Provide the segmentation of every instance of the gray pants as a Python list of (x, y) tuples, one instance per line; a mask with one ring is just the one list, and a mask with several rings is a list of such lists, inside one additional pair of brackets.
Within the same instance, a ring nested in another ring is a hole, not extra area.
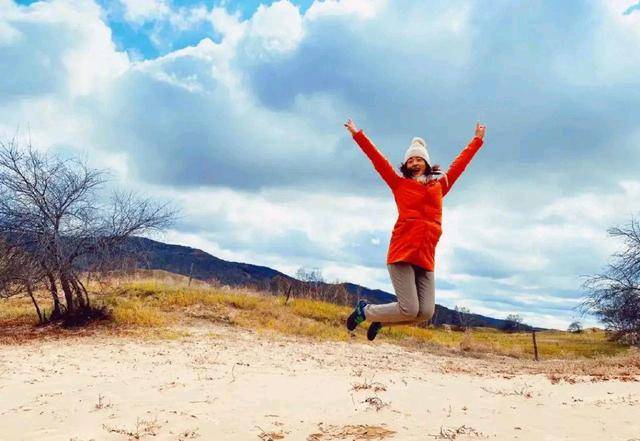
[(397, 302), (376, 305), (370, 304), (364, 309), (366, 319), (371, 322), (380, 322), (384, 324), (407, 324), (427, 321), (433, 316), (435, 309), (435, 288), (434, 273), (412, 264), (403, 262), (387, 264), (391, 279), (397, 298)]

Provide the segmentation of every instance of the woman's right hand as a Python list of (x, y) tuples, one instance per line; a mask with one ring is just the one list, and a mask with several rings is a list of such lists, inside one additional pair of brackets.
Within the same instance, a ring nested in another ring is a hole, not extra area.
[(349, 131), (352, 135), (353, 135), (358, 132), (358, 130), (354, 122), (349, 118), (345, 124), (344, 125)]
[(475, 137), (480, 138), (482, 141), (484, 138), (486, 130), (486, 126), (478, 122), (476, 126)]

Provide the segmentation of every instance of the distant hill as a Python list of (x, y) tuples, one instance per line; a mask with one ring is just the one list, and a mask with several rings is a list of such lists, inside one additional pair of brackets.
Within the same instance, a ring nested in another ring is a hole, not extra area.
[[(211, 255), (201, 250), (185, 246), (168, 244), (141, 237), (133, 237), (128, 241), (127, 248), (135, 258), (136, 267), (153, 270), (157, 269), (192, 277), (204, 281), (215, 280), (222, 284), (232, 286), (247, 286), (268, 287), (277, 279), (285, 282), (306, 283), (268, 267), (238, 262), (227, 261)], [(376, 289), (371, 289), (352, 283), (343, 283), (344, 288), (353, 296), (353, 303), (360, 297), (372, 303), (385, 303), (395, 301), (396, 297), (388, 292)], [(477, 314), (469, 314), (462, 317), (470, 326), (487, 327), (501, 329), (506, 325), (506, 321)], [(436, 310), (432, 322), (437, 325), (444, 324), (459, 325), (459, 316), (457, 311), (436, 304)], [(521, 325), (521, 329), (528, 330), (532, 329), (527, 325)]]

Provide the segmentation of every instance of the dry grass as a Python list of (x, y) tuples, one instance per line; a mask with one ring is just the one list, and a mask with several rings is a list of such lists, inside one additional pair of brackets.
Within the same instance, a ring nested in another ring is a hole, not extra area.
[(506, 378), (512, 378), (517, 375), (525, 373), (546, 375), (552, 383), (564, 382), (571, 383), (590, 381), (605, 381), (609, 380), (640, 381), (640, 348), (630, 348), (625, 351), (613, 356), (604, 355), (590, 358), (584, 357), (577, 357), (569, 359), (550, 359), (533, 362), (529, 359), (516, 358), (502, 359), (486, 353), (482, 358), (482, 363), (462, 363), (453, 358), (442, 365), (441, 369), (442, 373), (461, 373), (481, 376), (498, 374)]
[[(0, 301), (0, 344), (14, 344), (35, 339), (93, 335), (104, 333), (149, 338), (177, 339), (189, 334), (180, 327), (208, 322), (256, 330), (263, 332), (306, 337), (321, 340), (345, 341), (353, 337), (344, 328), (344, 321), (351, 308), (314, 300), (295, 298), (285, 305), (284, 298), (259, 294), (244, 290), (215, 287), (199, 282), (188, 287), (184, 277), (154, 272), (153, 277), (117, 278), (99, 286), (90, 283), (89, 290), (100, 293), (92, 295), (93, 303), (105, 305), (110, 309), (110, 320), (74, 330), (67, 330), (54, 326), (34, 327), (37, 321), (30, 299), (14, 298)], [(604, 378), (611, 375), (622, 377), (640, 373), (640, 355), (626, 346), (610, 342), (603, 331), (574, 334), (558, 331), (537, 332), (538, 352), (543, 363), (535, 365), (553, 378), (565, 378), (569, 373), (594, 375)], [(467, 355), (478, 358), (493, 356), (507, 356), (515, 361), (523, 360), (522, 366), (528, 366), (533, 356), (531, 333), (516, 333), (510, 334), (487, 328), (478, 328), (465, 332), (452, 332), (439, 328), (399, 327), (382, 328), (378, 339), (416, 349), (425, 349), (439, 354)], [(360, 327), (355, 334), (364, 342), (365, 327)], [(43, 305), (49, 304), (45, 293), (39, 293)]]
[[(14, 297), (9, 299), (0, 299), (0, 324), (7, 326), (11, 325), (15, 326), (22, 325), (35, 325), (39, 322), (32, 302), (29, 297)], [(48, 298), (42, 293), (37, 293), (35, 297), (41, 305), (48, 305)], [(50, 311), (46, 310), (46, 314), (48, 315)]]
[[(446, 331), (441, 328), (426, 328), (400, 326), (384, 328), (380, 331), (380, 335), (396, 342), (420, 345), (427, 342), (439, 346), (458, 349), (471, 355), (489, 353), (518, 358), (532, 359), (534, 354), (532, 336), (529, 332), (513, 333), (507, 333), (491, 328), (477, 328), (471, 329), (466, 332), (456, 332)], [(627, 351), (628, 346), (609, 341), (604, 331), (599, 330), (595, 332), (587, 332), (576, 334), (560, 331), (548, 331), (536, 332), (536, 338), (538, 349), (538, 354), (541, 359), (557, 358), (568, 359), (583, 357), (593, 357), (618, 354)]]
[(382, 426), (362, 425), (355, 425), (339, 426), (318, 424), (318, 433), (312, 433), (307, 437), (307, 441), (339, 440), (346, 439), (357, 441), (372, 440), (382, 440), (394, 437), (396, 432), (386, 428), (384, 424)]

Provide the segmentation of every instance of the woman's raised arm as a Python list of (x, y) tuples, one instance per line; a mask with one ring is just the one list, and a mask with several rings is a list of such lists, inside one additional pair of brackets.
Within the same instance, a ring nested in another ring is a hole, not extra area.
[(348, 119), (347, 123), (344, 124), (352, 135), (353, 138), (359, 146), (371, 161), (375, 169), (391, 189), (393, 189), (400, 177), (395, 171), (391, 164), (369, 139), (362, 130), (358, 130), (354, 122), (350, 119)]
[(445, 175), (444, 179), (440, 180), (442, 187), (442, 194), (445, 196), (462, 173), (473, 157), (482, 145), (486, 129), (484, 125), (477, 123), (476, 128), (475, 135), (471, 142), (467, 146), (455, 159), (451, 164)]

